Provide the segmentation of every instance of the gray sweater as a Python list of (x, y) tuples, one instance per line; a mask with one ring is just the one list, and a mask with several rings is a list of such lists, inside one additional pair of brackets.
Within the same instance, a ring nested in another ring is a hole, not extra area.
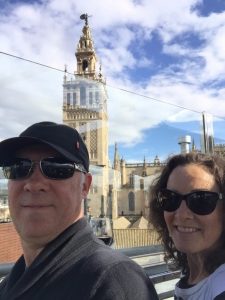
[(10, 273), (0, 285), (0, 300), (157, 300), (158, 298), (151, 282), (142, 269), (142, 268), (125, 256), (106, 246), (94, 236), (91, 229), (84, 218), (77, 222), (68, 228), (54, 240), (47, 245), (27, 269), (22, 255)]

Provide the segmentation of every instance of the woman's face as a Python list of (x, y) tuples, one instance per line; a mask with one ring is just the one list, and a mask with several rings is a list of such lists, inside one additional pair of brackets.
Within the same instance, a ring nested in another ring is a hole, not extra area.
[[(164, 212), (165, 221), (170, 235), (177, 249), (181, 252), (188, 254), (206, 252), (216, 247), (219, 239), (223, 230), (223, 217), (222, 201), (218, 200), (217, 205), (214, 211), (207, 215), (199, 215), (192, 212), (187, 206), (185, 201), (182, 201), (180, 207), (173, 212)], [(170, 175), (167, 184), (167, 189), (171, 190), (180, 194), (187, 194), (194, 191), (205, 190), (216, 192), (219, 192), (219, 188), (215, 181), (214, 176), (201, 166), (193, 164), (183, 166), (179, 166), (174, 169)]]

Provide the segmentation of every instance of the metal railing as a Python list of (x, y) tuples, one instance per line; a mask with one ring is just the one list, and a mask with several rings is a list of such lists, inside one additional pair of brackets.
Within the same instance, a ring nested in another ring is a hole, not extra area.
[(12, 268), (14, 264), (15, 263), (3, 263), (1, 264), (0, 265), (0, 278), (4, 277), (5, 276), (9, 273)]
[(156, 289), (160, 300), (162, 300), (170, 298), (174, 296), (174, 289), (175, 285), (178, 280), (180, 276), (180, 271), (168, 271), (164, 273), (161, 273), (151, 276), (150, 277), (155, 286)]
[(164, 261), (164, 256), (163, 247), (160, 245), (152, 245), (154, 246), (141, 247), (125, 249), (120, 249), (116, 250), (123, 253), (128, 256), (142, 266), (145, 271), (151, 279), (154, 284), (160, 300), (164, 300), (166, 299), (173, 298), (174, 294), (174, 287), (180, 276), (180, 271), (171, 271), (168, 266)]
[[(163, 260), (163, 250), (161, 245), (155, 245), (153, 246), (141, 247), (125, 249), (118, 249), (115, 251), (119, 251), (130, 257), (130, 258), (138, 263), (145, 271), (151, 279), (155, 286), (160, 300), (164, 300), (173, 297), (174, 289), (175, 284), (178, 279), (180, 275), (180, 271), (170, 271), (167, 264)], [(12, 263), (5, 263), (0, 265), (0, 280), (9, 273), (14, 264)]]

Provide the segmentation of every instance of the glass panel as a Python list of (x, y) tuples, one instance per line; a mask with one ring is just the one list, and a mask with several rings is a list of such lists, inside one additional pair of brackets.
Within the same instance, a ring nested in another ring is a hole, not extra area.
[[(0, 140), (16, 136), (32, 123), (48, 120), (60, 123), (64, 122), (77, 129), (83, 138), (89, 150), (91, 163), (90, 170), (93, 176), (93, 181), (88, 197), (84, 201), (84, 210), (89, 220), (99, 218), (101, 224), (105, 224), (104, 218), (112, 221), (113, 233), (115, 239), (114, 248), (141, 246), (158, 243), (156, 233), (148, 228), (149, 200), (149, 187), (161, 170), (168, 156), (185, 151), (210, 151), (224, 155), (225, 144), (224, 119), (209, 114), (197, 112), (194, 107), (188, 108), (188, 104), (184, 100), (183, 107), (150, 97), (151, 93), (140, 87), (134, 88), (135, 92), (125, 90), (97, 81), (88, 80), (66, 72), (49, 68), (0, 54), (0, 62), (2, 70), (0, 80), (1, 88), (0, 105)], [(7, 207), (7, 183), (0, 172), (0, 204), (2, 208)], [(9, 213), (7, 209), (0, 216), (2, 221), (8, 220)], [(138, 239), (141, 232), (142, 240)], [(128, 227), (134, 230), (128, 232)], [(71, 95), (69, 101), (67, 95)]]

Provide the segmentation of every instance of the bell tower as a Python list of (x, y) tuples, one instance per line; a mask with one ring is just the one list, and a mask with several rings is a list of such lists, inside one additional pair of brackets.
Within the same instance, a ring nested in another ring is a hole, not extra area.
[(91, 210), (93, 212), (97, 209), (96, 215), (102, 215), (106, 214), (107, 207), (108, 183), (108, 131), (107, 94), (105, 82), (100, 65), (97, 73), (97, 58), (94, 47), (94, 43), (91, 34), (91, 30), (88, 23), (88, 14), (84, 14), (79, 17), (85, 21), (77, 46), (75, 53), (76, 61), (76, 69), (72, 78), (68, 78), (67, 70), (65, 69), (63, 84), (63, 122), (68, 125), (77, 129), (81, 135), (88, 149), (92, 168), (99, 168), (98, 174), (103, 174), (96, 179), (94, 175), (94, 181), (98, 180), (97, 187), (95, 189), (95, 182), (93, 182), (93, 189), (96, 194), (90, 202)]
[(90, 28), (88, 24), (88, 15), (86, 14), (81, 15), (81, 19), (85, 20), (85, 24), (82, 30), (82, 34), (80, 37), (75, 54), (77, 63), (77, 69), (74, 73), (75, 77), (68, 80), (67, 70), (65, 70), (63, 89), (64, 96), (63, 103), (63, 122), (66, 124), (79, 130), (86, 144), (89, 151), (90, 159), (91, 164), (99, 166), (107, 166), (108, 162), (108, 128), (107, 124), (108, 120), (107, 107), (107, 94), (104, 79), (101, 72), (101, 66), (99, 69), (99, 73), (96, 72), (97, 60), (94, 48)]

